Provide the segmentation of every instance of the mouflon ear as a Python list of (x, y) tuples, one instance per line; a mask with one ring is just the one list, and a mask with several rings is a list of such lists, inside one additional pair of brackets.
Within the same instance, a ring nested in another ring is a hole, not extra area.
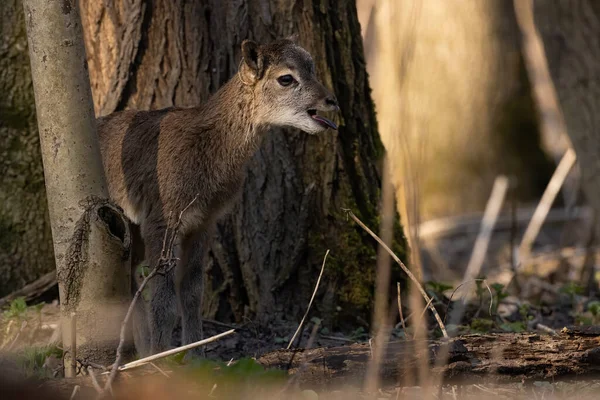
[(258, 44), (251, 40), (244, 40), (241, 47), (243, 60), (240, 71), (239, 71), (242, 76), (242, 80), (246, 83), (249, 84), (253, 83), (262, 78), (263, 72), (263, 58), (260, 52), (260, 48)]
[(294, 33), (286, 37), (286, 40), (288, 40), (294, 43), (294, 44), (298, 44), (299, 35), (298, 33)]

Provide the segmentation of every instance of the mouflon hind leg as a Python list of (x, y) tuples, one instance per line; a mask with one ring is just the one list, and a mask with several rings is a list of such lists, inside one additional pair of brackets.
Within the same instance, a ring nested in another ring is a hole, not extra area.
[[(177, 321), (177, 306), (174, 281), (174, 268), (170, 272), (157, 274), (149, 283), (150, 288), (149, 313), (148, 323), (150, 330), (150, 341), (151, 353), (154, 354), (166, 350), (170, 347), (174, 327)], [(157, 228), (158, 224), (150, 224), (150, 221), (146, 221), (142, 227), (142, 234), (145, 240), (146, 254), (146, 259), (152, 271), (161, 261), (161, 255), (163, 248), (165, 229), (161, 229)]]
[[(181, 311), (182, 335), (182, 344), (189, 344), (202, 340), (203, 338), (201, 311), (203, 291), (203, 268), (210, 243), (210, 234), (211, 230), (199, 232), (188, 236), (184, 239), (182, 249), (182, 258), (178, 264), (177, 277), (177, 283), (178, 291), (177, 295), (179, 307)], [(189, 351), (191, 356), (200, 357), (204, 355), (202, 348), (197, 347)]]

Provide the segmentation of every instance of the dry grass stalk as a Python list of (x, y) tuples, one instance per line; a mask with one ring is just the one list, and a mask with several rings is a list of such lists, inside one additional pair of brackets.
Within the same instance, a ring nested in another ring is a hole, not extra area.
[[(391, 273), (390, 262), (390, 255), (381, 245), (378, 247), (377, 260), (377, 268), (375, 289), (374, 310), (372, 322), (372, 330), (371, 334), (376, 338), (377, 347), (367, 366), (365, 385), (365, 391), (368, 393), (374, 393), (379, 386), (379, 371), (384, 349), (386, 348), (388, 338), (392, 326), (388, 310), (388, 297)], [(394, 194), (390, 179), (389, 161), (385, 156), (383, 164), (382, 191), (382, 204), (381, 213), (380, 236), (381, 240), (389, 246), (393, 241), (393, 228), (395, 215), (394, 204)], [(395, 318), (395, 314), (391, 317)]]
[(298, 327), (290, 341), (286, 349), (290, 348), (298, 335), (299, 334), (307, 316), (310, 310), (315, 297), (318, 290), (319, 286), (324, 270), (326, 262), (328, 256), (330, 251), (328, 249), (325, 254), (320, 272), (319, 276), (315, 285), (315, 287), (306, 311)]
[[(571, 169), (575, 166), (576, 160), (576, 155), (573, 149), (569, 148), (566, 152), (561, 160), (545, 190), (539, 203), (525, 232), (519, 247), (518, 255), (518, 259), (522, 261), (530, 255), (532, 247), (537, 237), (555, 199), (568, 176)], [(518, 265), (523, 263), (517, 262)]]
[(508, 178), (504, 176), (498, 176), (496, 179), (482, 219), (480, 230), (476, 239), (471, 257), (468, 264), (463, 281), (469, 281), (475, 279), (480, 273), (494, 228), (496, 221), (501, 210), (508, 187)]
[(28, 324), (27, 321), (23, 321), (19, 330), (16, 334), (14, 338), (8, 347), (7, 350), (10, 351), (12, 350), (18, 341), (20, 337), (21, 334), (24, 330)]
[[(460, 286), (476, 281), (481, 269), (489, 243), (492, 234), (508, 188), (508, 178), (499, 175), (496, 179), (481, 222), (481, 227), (474, 246), (472, 255), (464, 275), (463, 282)], [(435, 362), (435, 367), (440, 368), (447, 363), (449, 352), (449, 345), (441, 346)], [(450, 324), (458, 324), (462, 318), (464, 311), (464, 303), (459, 301), (450, 316)], [(432, 379), (431, 388), (441, 388), (442, 376)]]
[[(432, 302), (430, 298), (425, 304), (423, 299), (414, 288), (410, 289), (409, 303), (411, 314), (409, 318), (414, 329), (414, 336), (412, 342), (414, 349), (413, 354), (427, 354), (427, 349), (428, 329), (425, 319), (417, 317), (422, 310), (432, 306)], [(423, 388), (423, 399), (432, 399), (431, 380), (431, 374), (428, 357), (417, 357), (414, 361), (417, 367), (417, 380), (415, 381), (415, 377), (410, 377), (413, 381), (408, 380), (409, 376), (405, 382), (405, 385), (410, 386), (417, 384)]]
[(75, 398), (78, 393), (80, 389), (80, 387), (79, 385), (75, 385), (73, 389), (72, 393), (70, 397), (70, 400), (76, 399)]
[(400, 321), (403, 329), (406, 334), (406, 329), (405, 320), (403, 314), (401, 296), (401, 287), (400, 282), (397, 282), (397, 299), (399, 315)]
[[(296, 373), (289, 378), (284, 387), (281, 391), (280, 394), (284, 393), (290, 389), (294, 383), (296, 383), (301, 375), (306, 369), (309, 363), (309, 359), (305, 355), (304, 361), (298, 369)], [(316, 323), (313, 327), (309, 339), (305, 348), (306, 350), (311, 349), (318, 333), (318, 329), (320, 328), (320, 323)]]
[[(430, 298), (425, 291), (415, 276), (384, 242), (361, 221), (354, 214), (351, 210), (346, 210), (348, 214), (355, 222), (375, 239), (390, 255), (394, 260), (408, 276), (418, 290), (425, 301), (429, 304)], [(429, 308), (433, 314), (444, 337), (449, 338), (444, 324), (433, 304), (430, 304)]]
[(105, 393), (105, 392), (99, 384), (95, 374), (92, 367), (90, 365), (87, 369), (88, 373), (89, 373), (90, 379), (94, 388), (100, 397)]
[(138, 367), (163, 358), (185, 351), (214, 342), (222, 338), (231, 334), (235, 333), (234, 328), (225, 332), (218, 334), (206, 339), (172, 349), (159, 353), (137, 360), (127, 363), (123, 365), (118, 368), (119, 371), (123, 371)]
[(165, 377), (170, 378), (170, 375), (165, 371), (161, 368), (156, 365), (155, 363), (151, 362), (149, 364)]

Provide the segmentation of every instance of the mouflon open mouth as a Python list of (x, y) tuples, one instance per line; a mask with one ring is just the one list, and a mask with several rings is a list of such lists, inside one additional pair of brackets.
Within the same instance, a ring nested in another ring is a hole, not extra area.
[(327, 128), (330, 128), (337, 131), (338, 127), (335, 123), (328, 119), (322, 116), (318, 115), (316, 110), (314, 109), (310, 109), (307, 111), (311, 118), (313, 119), (319, 123), (323, 126)]

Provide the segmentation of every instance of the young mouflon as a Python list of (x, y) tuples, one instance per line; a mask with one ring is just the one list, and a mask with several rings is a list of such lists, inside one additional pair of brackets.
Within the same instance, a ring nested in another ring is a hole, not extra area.
[(134, 340), (138, 353), (143, 356), (163, 351), (170, 346), (173, 330), (179, 313), (181, 317), (183, 345), (201, 340), (201, 324), (200, 309), (203, 261), (210, 243), (213, 226), (242, 188), (244, 166), (257, 149), (264, 135), (271, 126), (293, 127), (312, 134), (338, 128), (334, 123), (319, 113), (339, 111), (336, 97), (317, 80), (314, 64), (310, 54), (291, 39), (280, 39), (264, 46), (246, 39), (242, 44), (242, 59), (239, 70), (227, 83), (202, 105), (192, 108), (170, 108), (152, 111), (122, 111), (97, 119), (98, 131), (104, 167), (111, 197), (138, 228), (143, 242), (143, 259), (152, 269), (160, 260), (166, 228), (172, 228), (182, 210), (188, 206), (180, 221), (174, 248), (177, 264), (172, 273), (156, 277), (150, 282), (151, 296), (147, 313), (142, 301), (134, 317)]

